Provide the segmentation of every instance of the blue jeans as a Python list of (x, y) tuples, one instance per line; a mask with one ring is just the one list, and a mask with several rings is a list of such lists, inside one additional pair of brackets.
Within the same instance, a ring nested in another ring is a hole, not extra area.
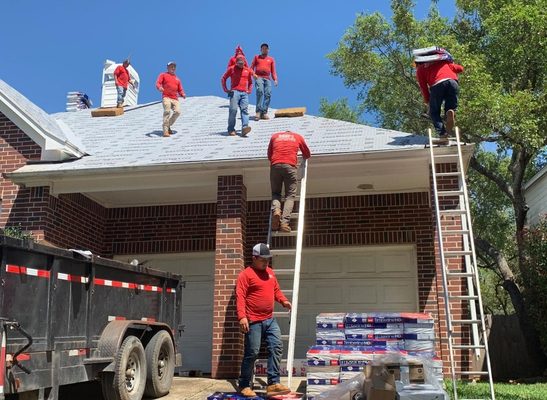
[(122, 87), (120, 86), (116, 86), (117, 94), (117, 103), (120, 104), (124, 102), (124, 99), (126, 94), (127, 88)]
[(264, 78), (258, 78), (255, 80), (256, 96), (257, 100), (256, 107), (256, 112), (265, 114), (268, 110), (270, 102), (271, 96), (271, 80)]
[(228, 132), (235, 131), (235, 126), (238, 107), (241, 110), (242, 127), (246, 127), (249, 122), (249, 116), (248, 111), (249, 97), (247, 93), (242, 91), (233, 91), (229, 93), (230, 101), (229, 109), (228, 128)]
[(277, 321), (273, 318), (262, 321), (250, 323), (249, 332), (245, 334), (244, 352), (244, 356), (241, 367), (241, 373), (239, 379), (239, 388), (251, 387), (251, 382), (255, 362), (258, 356), (262, 339), (266, 342), (268, 352), (267, 371), (267, 383), (270, 385), (280, 382), (280, 365), (283, 349), (283, 345), (281, 339), (281, 332)]
[(430, 87), (430, 92), (429, 111), (432, 122), (438, 135), (442, 135), (446, 134), (445, 126), (441, 117), (441, 108), (443, 101), (444, 104), (445, 115), (447, 110), (456, 110), (458, 101), (458, 81), (450, 79), (442, 82)]

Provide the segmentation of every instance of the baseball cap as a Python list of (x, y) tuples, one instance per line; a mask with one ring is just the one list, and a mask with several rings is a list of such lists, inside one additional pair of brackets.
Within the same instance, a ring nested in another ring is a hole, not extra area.
[(173, 61), (171, 61), (167, 63), (167, 66), (171, 66), (172, 65), (176, 66), (176, 63)]
[(253, 247), (252, 255), (256, 257), (265, 258), (271, 258), (272, 256), (270, 252), (270, 250), (266, 244), (261, 243), (257, 244)]

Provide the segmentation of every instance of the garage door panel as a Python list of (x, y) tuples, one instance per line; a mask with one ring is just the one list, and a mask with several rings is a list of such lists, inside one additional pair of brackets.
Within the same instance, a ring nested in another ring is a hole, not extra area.
[(376, 304), (378, 301), (378, 297), (377, 288), (375, 285), (366, 283), (361, 284), (361, 285), (353, 283), (348, 287), (347, 292), (348, 296), (347, 303), (353, 305), (357, 305)]
[(348, 255), (348, 265), (346, 269), (349, 273), (370, 274), (376, 274), (376, 258), (372, 255), (366, 254), (361, 255)]
[(314, 274), (316, 277), (327, 276), (331, 276), (334, 274), (338, 274), (342, 272), (344, 265), (344, 257), (340, 256), (323, 256), (325, 257), (315, 258), (313, 262), (305, 266), (306, 269), (313, 269)]
[(211, 300), (213, 295), (213, 289), (210, 282), (201, 282), (197, 281), (189, 280), (183, 292), (184, 307), (193, 307), (204, 306), (212, 311), (212, 304)]
[(388, 304), (399, 303), (406, 304), (414, 302), (413, 287), (407, 284), (403, 285), (387, 284), (383, 286), (383, 296), (382, 301)]
[(325, 284), (326, 285), (315, 285), (309, 289), (312, 294), (315, 304), (344, 304), (343, 293), (343, 288)]
[(410, 261), (408, 252), (394, 252), (392, 253), (383, 254), (378, 256), (378, 272), (400, 272), (409, 274), (411, 270), (412, 263)]

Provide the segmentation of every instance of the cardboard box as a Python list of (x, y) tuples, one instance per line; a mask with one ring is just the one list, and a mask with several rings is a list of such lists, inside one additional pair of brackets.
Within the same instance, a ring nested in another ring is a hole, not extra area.
[(410, 383), (424, 383), (425, 381), (425, 376), (423, 364), (417, 363), (410, 363), (408, 367), (409, 367), (409, 379)]

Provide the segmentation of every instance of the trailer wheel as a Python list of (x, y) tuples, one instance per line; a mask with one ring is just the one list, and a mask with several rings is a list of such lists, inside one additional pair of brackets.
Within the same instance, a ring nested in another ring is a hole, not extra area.
[(147, 369), (144, 349), (139, 339), (134, 336), (128, 336), (123, 342), (116, 355), (114, 373), (109, 373), (103, 374), (101, 381), (103, 388), (103, 395), (108, 400), (141, 400), (145, 388)]
[(145, 391), (145, 395), (149, 397), (155, 398), (164, 396), (169, 393), (173, 378), (175, 362), (174, 349), (173, 343), (170, 335), (164, 329), (155, 334), (146, 346), (147, 379)]

